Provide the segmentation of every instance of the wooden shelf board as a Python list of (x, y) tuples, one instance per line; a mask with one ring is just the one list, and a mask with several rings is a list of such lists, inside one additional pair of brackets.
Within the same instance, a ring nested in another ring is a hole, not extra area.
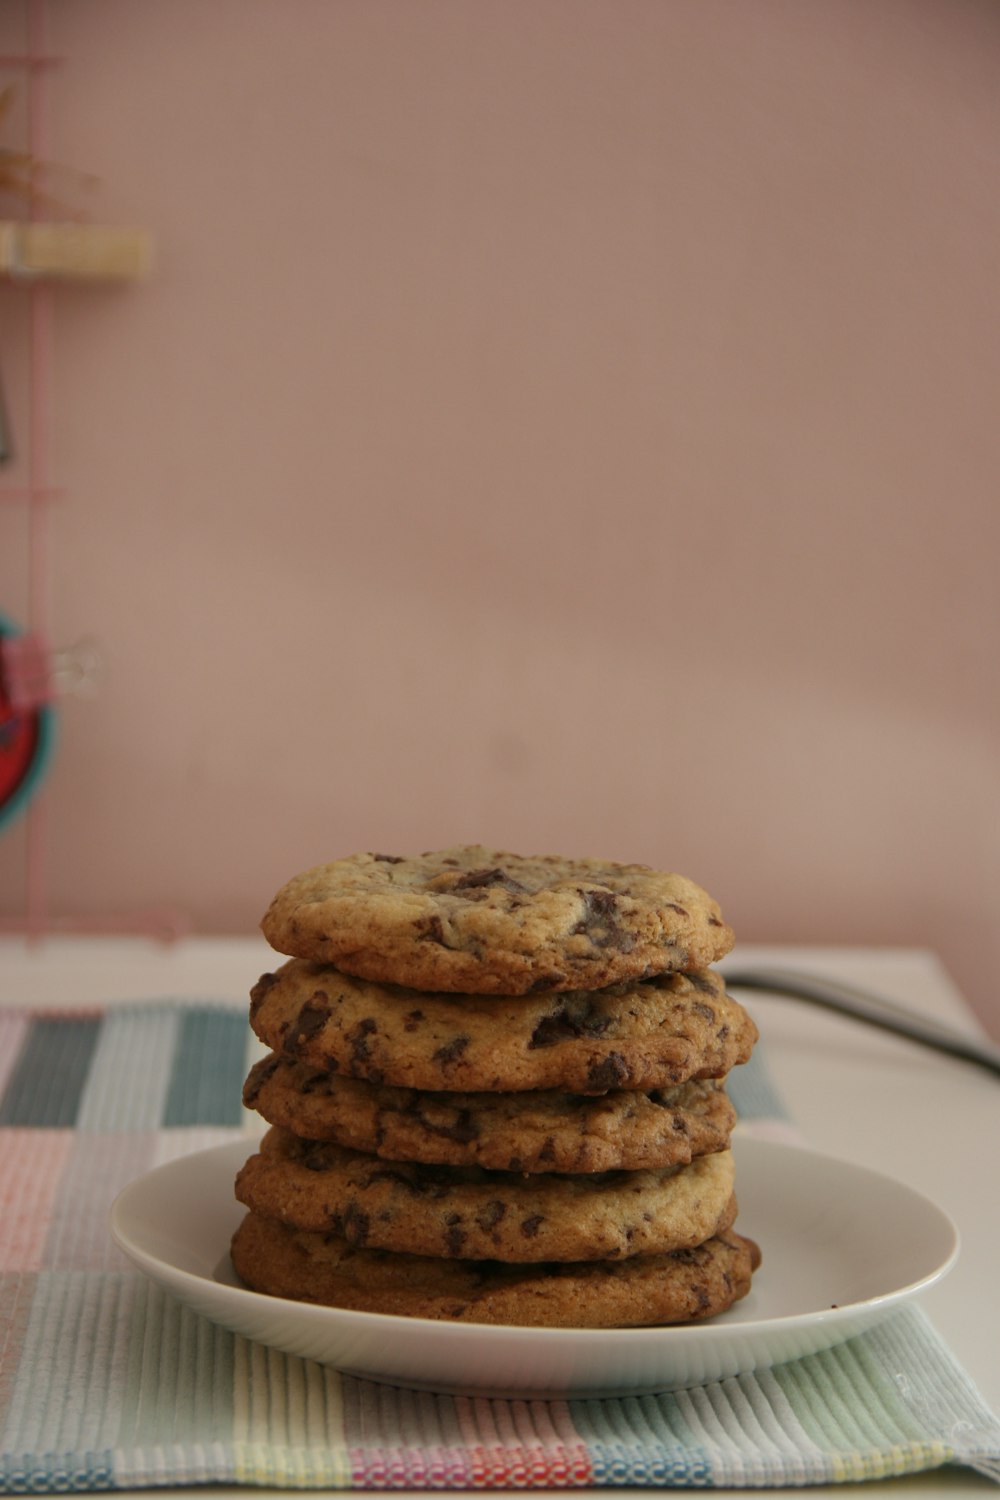
[(15, 221), (0, 221), (0, 275), (15, 280), (129, 281), (141, 278), (149, 271), (152, 249), (151, 237), (145, 230), (124, 226), (96, 225), (68, 222)]

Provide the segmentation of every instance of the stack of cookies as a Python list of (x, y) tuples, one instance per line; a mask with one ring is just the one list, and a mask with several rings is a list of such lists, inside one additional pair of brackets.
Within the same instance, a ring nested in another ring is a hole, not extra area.
[(689, 1321), (715, 1315), (746, 1294), (760, 1257), (756, 1244), (734, 1232), (733, 1108), (725, 1090), (726, 1074), (750, 1056), (757, 1028), (711, 968), (734, 940), (714, 901), (691, 880), (638, 865), (510, 854), (474, 845), (410, 857), (362, 854), (313, 869), (293, 878), (276, 896), (261, 925), (269, 943), (291, 960), (258, 982), (251, 994), (250, 1025), (271, 1052), (251, 1069), (243, 1097), (271, 1126), (236, 1178), (236, 1197), (249, 1210), (232, 1241), (233, 1265), (247, 1286), (266, 1293), (347, 1308), (481, 1323), (613, 1328)]

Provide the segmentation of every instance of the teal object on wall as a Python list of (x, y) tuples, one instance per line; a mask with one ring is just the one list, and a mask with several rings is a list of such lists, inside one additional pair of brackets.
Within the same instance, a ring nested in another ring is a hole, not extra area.
[[(50, 705), (44, 704), (27, 709), (15, 708), (11, 701), (3, 657), (0, 653), (0, 831), (20, 815), (37, 792), (51, 761), (55, 736), (55, 714)], [(22, 630), (6, 617), (0, 614), (0, 641), (20, 636)]]

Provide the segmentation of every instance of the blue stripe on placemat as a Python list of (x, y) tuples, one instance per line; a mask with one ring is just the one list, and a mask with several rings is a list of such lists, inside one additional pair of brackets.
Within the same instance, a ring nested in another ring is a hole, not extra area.
[(226, 1126), (239, 1125), (242, 1119), (242, 1089), (247, 1070), (246, 1056), (248, 1028), (246, 1012), (229, 1008), (194, 1007), (181, 1012), (180, 1029), (172, 1065), (162, 1124), (167, 1128), (199, 1124)]
[(70, 1127), (74, 1124), (102, 1024), (101, 1018), (93, 1016), (48, 1016), (33, 1018), (17, 1062), (0, 1102), (0, 1126)]

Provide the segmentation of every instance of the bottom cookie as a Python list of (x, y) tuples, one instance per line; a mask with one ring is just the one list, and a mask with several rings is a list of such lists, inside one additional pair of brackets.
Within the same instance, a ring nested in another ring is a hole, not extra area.
[(592, 1328), (632, 1327), (701, 1321), (721, 1313), (746, 1294), (761, 1257), (757, 1244), (729, 1230), (694, 1248), (619, 1261), (516, 1265), (491, 1261), (449, 1260), (355, 1247), (333, 1234), (295, 1230), (250, 1212), (232, 1237), (232, 1260), (238, 1275), (251, 1290), (291, 1299), (354, 1310), (484, 1324)]

